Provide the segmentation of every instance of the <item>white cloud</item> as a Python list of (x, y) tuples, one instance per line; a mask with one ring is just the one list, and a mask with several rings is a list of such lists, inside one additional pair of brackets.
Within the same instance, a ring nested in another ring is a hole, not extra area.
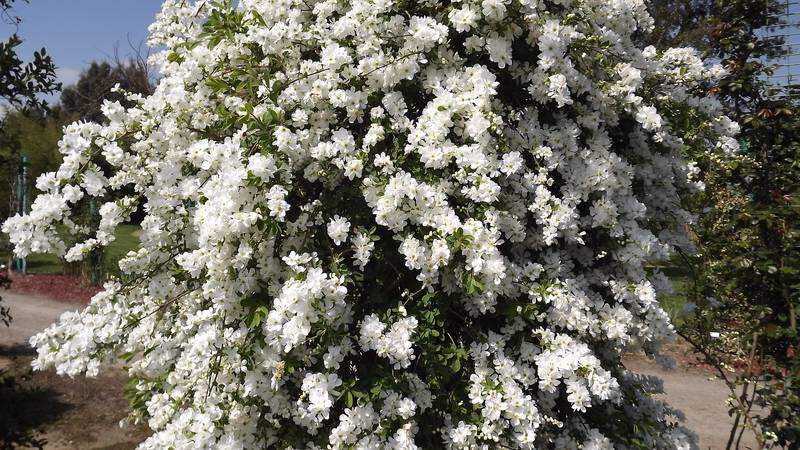
[(66, 87), (75, 84), (78, 80), (80, 76), (80, 70), (66, 67), (56, 69), (56, 74), (58, 81), (62, 83), (62, 87)]

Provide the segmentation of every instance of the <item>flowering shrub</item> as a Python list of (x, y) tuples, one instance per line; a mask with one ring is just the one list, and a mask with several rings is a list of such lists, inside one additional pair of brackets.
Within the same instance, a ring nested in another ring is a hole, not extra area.
[[(619, 359), (623, 348), (638, 347), (653, 355), (674, 333), (655, 296), (670, 284), (663, 275), (645, 270), (646, 262), (668, 257), (671, 247), (686, 244), (683, 225), (692, 217), (679, 207), (681, 194), (699, 187), (681, 154), (683, 141), (725, 151), (737, 145), (730, 135), (737, 127), (720, 114), (717, 101), (694, 94), (698, 85), (723, 73), (719, 67), (706, 67), (691, 49), (638, 49), (632, 39), (652, 25), (642, 0), (518, 1), (242, 0), (237, 4), (169, 0), (151, 29), (151, 42), (167, 47), (155, 57), (164, 76), (153, 95), (129, 109), (106, 102), (107, 125), (76, 123), (66, 128), (61, 169), (37, 180), (41, 191), (29, 216), (11, 218), (4, 226), (20, 255), (47, 250), (77, 260), (114, 240), (114, 229), (138, 207), (145, 209), (140, 249), (120, 261), (121, 278), (109, 281), (83, 313), (70, 313), (31, 341), (38, 349), (35, 368), (51, 367), (64, 375), (97, 374), (100, 365), (127, 360), (133, 380), (129, 388), (134, 418), (146, 420), (154, 432), (142, 448), (613, 448), (689, 448), (694, 438), (679, 424), (680, 414), (656, 399), (658, 380), (626, 373)], [(56, 232), (56, 222), (78, 232), (70, 213), (90, 196), (104, 200), (94, 237), (68, 249)]]

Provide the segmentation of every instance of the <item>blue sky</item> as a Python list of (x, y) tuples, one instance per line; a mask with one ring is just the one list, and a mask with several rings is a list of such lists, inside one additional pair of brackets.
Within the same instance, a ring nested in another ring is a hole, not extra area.
[(0, 21), (0, 39), (5, 40), (16, 29), (24, 41), (18, 52), (24, 61), (30, 60), (34, 51), (45, 47), (57, 66), (60, 80), (66, 85), (74, 83), (82, 70), (93, 60), (113, 59), (116, 43), (121, 57), (131, 53), (128, 39), (135, 45), (142, 43), (143, 51), (147, 49), (144, 41), (147, 35), (147, 27), (154, 19), (161, 6), (161, 0), (31, 0), (27, 4), (21, 0), (17, 0), (11, 13), (20, 17), (22, 21), (18, 28)]

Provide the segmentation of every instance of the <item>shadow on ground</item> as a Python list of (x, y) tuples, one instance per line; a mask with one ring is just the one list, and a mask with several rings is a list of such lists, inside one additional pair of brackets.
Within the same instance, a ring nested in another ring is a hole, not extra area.
[(127, 416), (128, 405), (122, 394), (123, 386), (127, 379), (127, 372), (121, 368), (109, 368), (96, 377), (90, 378), (80, 376), (72, 378), (57, 375), (54, 370), (32, 371), (30, 364), (36, 353), (27, 344), (10, 345), (0, 345), (0, 439), (0, 450), (8, 450), (18, 448), (45, 448), (49, 450), (132, 450), (151, 433), (143, 425), (121, 428), (119, 422)]
[(30, 369), (22, 369), (13, 363), (15, 359), (22, 357), (27, 359), (35, 353), (29, 346), (16, 345), (12, 346), (0, 346), (0, 360), (5, 367), (0, 366), (0, 450), (22, 447), (43, 449), (48, 441), (40, 436), (46, 426), (59, 420), (72, 406), (60, 400), (61, 394), (52, 388), (27, 385), (31, 375)]

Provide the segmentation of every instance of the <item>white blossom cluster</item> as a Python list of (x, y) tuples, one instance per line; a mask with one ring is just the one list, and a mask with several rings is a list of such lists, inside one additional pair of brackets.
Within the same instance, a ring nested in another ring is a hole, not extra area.
[[(657, 293), (669, 284), (663, 275), (646, 268), (686, 242), (681, 194), (701, 187), (691, 179), (698, 170), (681, 157), (687, 139), (710, 150), (733, 151), (737, 127), (701, 89), (724, 72), (703, 63), (692, 49), (640, 49), (634, 41), (653, 25), (642, 0), (242, 0), (238, 2), (167, 0), (151, 30), (151, 43), (166, 48), (153, 57), (163, 75), (154, 94), (127, 110), (115, 102), (104, 105), (107, 124), (76, 123), (67, 127), (60, 147), (64, 164), (37, 182), (41, 191), (29, 215), (10, 218), (3, 227), (20, 256), (49, 251), (76, 261), (112, 242), (115, 228), (138, 209), (144, 212), (140, 248), (120, 261), (121, 278), (109, 282), (82, 313), (71, 313), (31, 340), (38, 350), (35, 368), (55, 367), (61, 375), (97, 374), (101, 365), (125, 360), (132, 376), (132, 420), (146, 420), (154, 432), (141, 448), (266, 448), (297, 449), (692, 448), (693, 439), (674, 410), (654, 399), (658, 383), (628, 374), (619, 360), (623, 348), (641, 348), (653, 355), (673, 333), (668, 318), (657, 303)], [(75, 212), (92, 197), (102, 203), (100, 225), (87, 239), (68, 249), (56, 224), (81, 232)]]

